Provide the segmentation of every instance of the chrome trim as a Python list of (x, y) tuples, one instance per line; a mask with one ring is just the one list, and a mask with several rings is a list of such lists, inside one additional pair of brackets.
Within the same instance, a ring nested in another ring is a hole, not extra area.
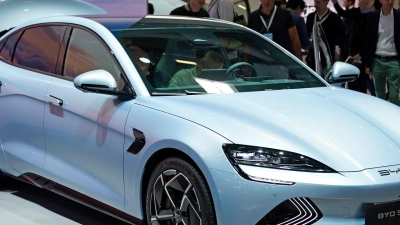
[(300, 213), (296, 216), (284, 222), (277, 224), (280, 225), (299, 225), (312, 224), (319, 220), (318, 219), (319, 215), (322, 219), (322, 214), (320, 214), (318, 210), (316, 210), (312, 204), (307, 200), (307, 198), (302, 197), (300, 198), (292, 198), (288, 200), (296, 207), (299, 212)]

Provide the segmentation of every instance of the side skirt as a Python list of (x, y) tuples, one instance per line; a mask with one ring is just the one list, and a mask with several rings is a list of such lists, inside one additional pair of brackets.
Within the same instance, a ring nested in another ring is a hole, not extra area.
[[(35, 174), (31, 173), (27, 173), (17, 177), (12, 176), (11, 177), (19, 180), (48, 190), (75, 201), (89, 207), (121, 220), (125, 222), (137, 225), (141, 225), (143, 221), (120, 210), (110, 206), (90, 197), (50, 180)], [(8, 174), (3, 174), (9, 176)]]

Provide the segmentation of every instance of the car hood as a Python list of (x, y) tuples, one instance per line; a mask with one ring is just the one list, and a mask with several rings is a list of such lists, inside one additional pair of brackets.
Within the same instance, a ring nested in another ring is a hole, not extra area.
[(234, 143), (279, 149), (298, 153), (315, 159), (338, 171), (358, 171), (369, 168), (400, 164), (400, 108), (390, 103), (368, 95), (340, 88), (327, 87), (325, 88), (317, 88), (256, 92), (228, 94), (215, 94), (188, 96), (178, 96), (139, 98), (137, 103), (192, 121), (214, 131)]

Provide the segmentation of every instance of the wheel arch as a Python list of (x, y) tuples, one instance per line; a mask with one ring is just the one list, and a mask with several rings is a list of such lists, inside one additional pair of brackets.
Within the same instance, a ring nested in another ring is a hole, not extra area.
[[(192, 158), (181, 150), (174, 148), (165, 148), (159, 150), (152, 155), (148, 160), (145, 165), (141, 182), (141, 203), (142, 209), (146, 209), (146, 194), (151, 175), (155, 168), (159, 163), (165, 159), (174, 157), (179, 158), (184, 160), (196, 169), (202, 177), (206, 183), (208, 189), (210, 193), (216, 219), (217, 219), (215, 199), (212, 192), (207, 178), (202, 170)], [(146, 210), (143, 210), (143, 225), (147, 225), (146, 216)]]

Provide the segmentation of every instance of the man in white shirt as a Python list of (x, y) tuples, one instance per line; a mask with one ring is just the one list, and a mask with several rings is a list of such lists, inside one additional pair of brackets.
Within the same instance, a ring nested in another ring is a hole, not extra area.
[(400, 106), (399, 92), (400, 72), (399, 54), (400, 52), (400, 11), (393, 8), (394, 4), (394, 0), (380, 0), (383, 9), (372, 12), (368, 18), (367, 23), (367, 36), (366, 73), (373, 77), (374, 84), (377, 98), (386, 99), (386, 82), (388, 86), (390, 102)]
[(208, 12), (211, 18), (216, 18), (225, 20), (233, 22), (234, 14), (235, 13), (233, 4), (232, 4), (231, 0), (211, 0), (211, 2), (208, 9)]

